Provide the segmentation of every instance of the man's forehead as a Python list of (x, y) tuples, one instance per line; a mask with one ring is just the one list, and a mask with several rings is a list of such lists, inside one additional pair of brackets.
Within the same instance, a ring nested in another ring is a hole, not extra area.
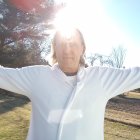
[(59, 41), (64, 41), (62, 42), (69, 41), (76, 41), (76, 42), (80, 41), (80, 36), (78, 32), (76, 31), (75, 31), (70, 34), (64, 34), (60, 32), (57, 34), (57, 36), (56, 40)]

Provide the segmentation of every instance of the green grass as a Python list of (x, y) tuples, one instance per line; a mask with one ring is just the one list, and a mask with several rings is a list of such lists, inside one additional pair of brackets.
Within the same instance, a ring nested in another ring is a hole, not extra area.
[(29, 104), (28, 104), (21, 107), (17, 107), (12, 110), (7, 112), (0, 115), (0, 140), (25, 140), (25, 136), (26, 137), (29, 125), (30, 108), (31, 108)]

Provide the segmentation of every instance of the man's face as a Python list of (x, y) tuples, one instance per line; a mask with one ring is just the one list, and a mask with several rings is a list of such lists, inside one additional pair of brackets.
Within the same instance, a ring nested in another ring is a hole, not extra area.
[(58, 62), (59, 65), (64, 68), (65, 67), (69, 68), (76, 67), (78, 66), (80, 61), (80, 57), (83, 55), (84, 51), (84, 50), (80, 37), (79, 33), (75, 31), (71, 36), (64, 36), (60, 34), (59, 35), (57, 38), (56, 43), (54, 50), (56, 54), (56, 58)]

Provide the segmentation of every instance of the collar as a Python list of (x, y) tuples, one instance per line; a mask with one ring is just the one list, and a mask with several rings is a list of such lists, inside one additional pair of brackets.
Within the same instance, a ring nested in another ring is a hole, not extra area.
[[(76, 80), (77, 78), (77, 83), (81, 82), (81, 81), (85, 80), (86, 75), (86, 71), (84, 66), (80, 66), (77, 73), (76, 78), (77, 76)], [(67, 81), (67, 76), (59, 67), (58, 63), (57, 63), (53, 65), (52, 68), (53, 71), (56, 71), (57, 75), (57, 76), (61, 77), (60, 76), (66, 81)]]

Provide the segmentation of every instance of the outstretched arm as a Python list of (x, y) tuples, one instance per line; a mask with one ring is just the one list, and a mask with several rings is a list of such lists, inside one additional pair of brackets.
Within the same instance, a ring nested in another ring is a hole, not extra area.
[(29, 97), (30, 99), (30, 94), (32, 90), (32, 89), (35, 85), (35, 82), (37, 78), (38, 77), (40, 72), (39, 70), (39, 66), (31, 66), (20, 68), (8, 68), (0, 66), (0, 88), (13, 92), (20, 94), (22, 94)]
[(101, 81), (102, 86), (106, 95), (107, 95), (108, 100), (109, 99), (125, 92), (135, 89), (140, 88), (140, 67), (136, 67), (127, 69), (107, 68), (104, 67), (99, 69), (99, 74)]

